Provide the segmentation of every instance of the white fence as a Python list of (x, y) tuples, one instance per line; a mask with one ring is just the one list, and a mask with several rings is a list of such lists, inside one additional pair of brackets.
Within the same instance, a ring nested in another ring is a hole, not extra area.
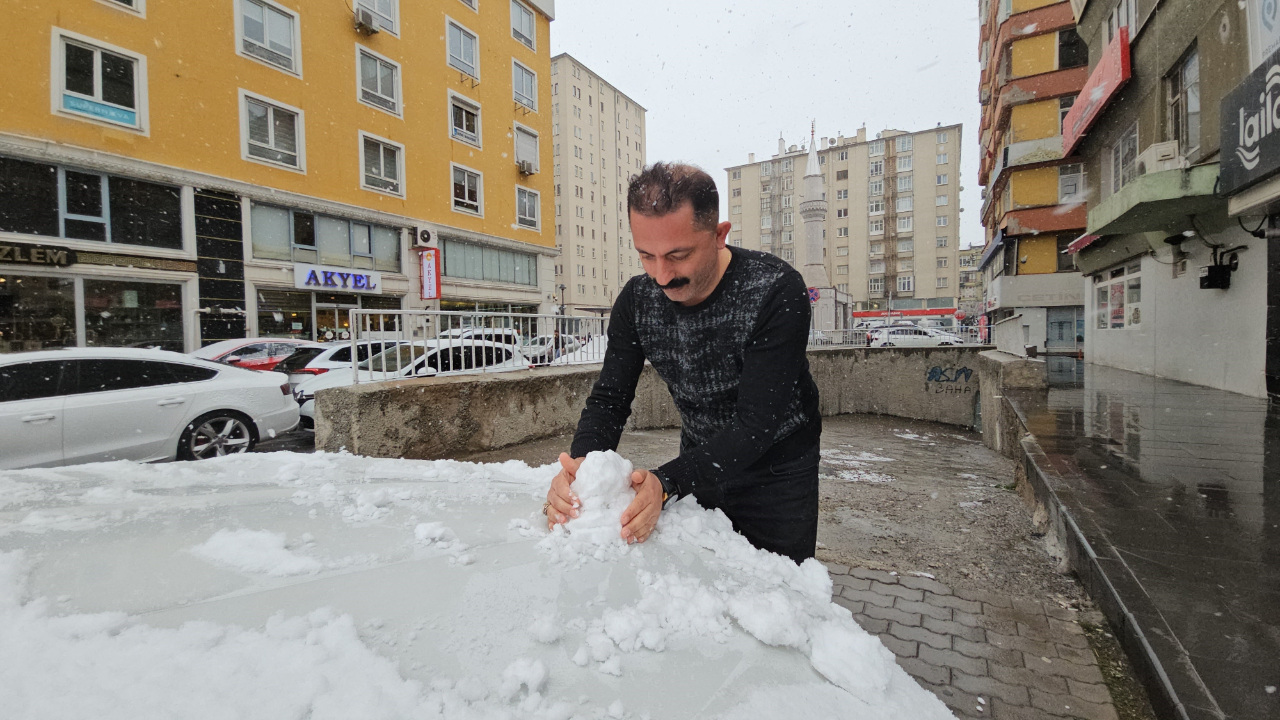
[[(889, 327), (883, 326), (867, 327), (839, 330), (810, 330), (808, 348), (837, 347), (866, 347), (875, 343), (874, 334), (878, 331), (896, 328), (916, 328), (914, 324), (906, 323)], [(921, 327), (930, 337), (916, 344), (926, 345), (931, 344), (980, 344), (980, 328), (972, 326), (952, 326), (950, 327)]]
[(603, 361), (607, 342), (608, 318), (534, 314), (437, 311), (350, 310), (350, 321), (354, 379), (356, 383), (375, 382), (402, 378), (512, 371), (531, 367), (598, 363)]

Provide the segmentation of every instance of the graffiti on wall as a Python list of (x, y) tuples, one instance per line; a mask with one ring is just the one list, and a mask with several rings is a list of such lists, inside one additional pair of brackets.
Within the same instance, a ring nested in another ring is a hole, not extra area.
[(926, 374), (926, 388), (931, 392), (937, 394), (970, 394), (975, 390), (970, 384), (974, 371), (967, 367), (950, 367), (946, 368), (934, 366)]

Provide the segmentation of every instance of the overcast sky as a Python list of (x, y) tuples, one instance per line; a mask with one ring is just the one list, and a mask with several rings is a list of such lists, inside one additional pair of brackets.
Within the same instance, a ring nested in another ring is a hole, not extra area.
[(780, 130), (790, 146), (808, 138), (810, 121), (817, 119), (817, 137), (853, 134), (865, 124), (869, 140), (882, 129), (917, 130), (963, 122), (961, 247), (981, 244), (979, 187), (977, 183), (978, 72), (978, 0), (911, 0), (907, 2), (870, 2), (862, 0), (810, 0), (803, 2), (752, 0), (557, 0), (551, 47), (552, 56), (566, 51), (648, 110), (647, 160), (688, 160), (704, 168), (716, 179), (724, 201), (725, 167), (745, 163), (751, 151), (761, 160), (775, 153)]

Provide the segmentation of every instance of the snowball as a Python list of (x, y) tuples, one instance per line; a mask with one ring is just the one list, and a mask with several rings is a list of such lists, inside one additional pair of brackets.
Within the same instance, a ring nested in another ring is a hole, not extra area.
[(540, 643), (548, 644), (553, 643), (560, 639), (562, 633), (562, 629), (557, 619), (554, 615), (546, 615), (538, 618), (530, 625), (528, 629), (532, 637)]
[(204, 543), (191, 548), (191, 553), (208, 561), (244, 572), (280, 576), (314, 573), (322, 569), (322, 564), (316, 559), (291, 553), (286, 547), (286, 536), (282, 533), (241, 529), (234, 530), (220, 529)]
[(504, 670), (500, 693), (505, 700), (511, 701), (517, 696), (521, 687), (525, 687), (530, 695), (541, 692), (545, 686), (549, 674), (543, 661), (526, 658), (519, 658), (514, 661)]

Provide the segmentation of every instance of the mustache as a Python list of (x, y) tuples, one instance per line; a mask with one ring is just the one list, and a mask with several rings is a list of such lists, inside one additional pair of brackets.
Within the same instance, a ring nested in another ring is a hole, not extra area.
[(666, 285), (658, 284), (659, 287), (664, 290), (674, 290), (689, 285), (691, 281), (690, 278), (684, 277), (677, 277), (679, 278), (674, 278)]

